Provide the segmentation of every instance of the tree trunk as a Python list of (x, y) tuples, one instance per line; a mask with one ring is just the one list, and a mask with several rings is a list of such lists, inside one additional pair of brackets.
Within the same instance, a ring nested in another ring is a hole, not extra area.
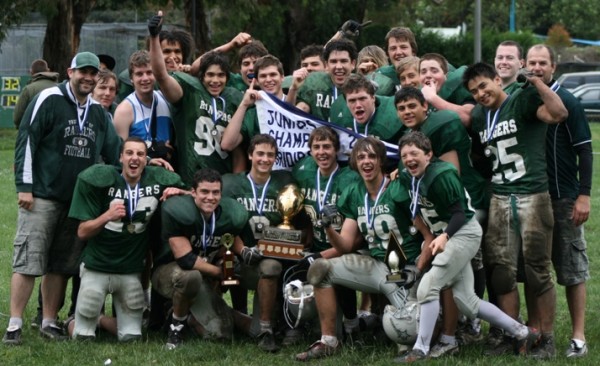
[(95, 0), (57, 0), (55, 7), (47, 18), (47, 25), (43, 47), (43, 57), (47, 62), (51, 70), (60, 73), (61, 80), (67, 78), (67, 70), (73, 57), (77, 52), (79, 45), (80, 35), (81, 29), (90, 11), (95, 4)]
[[(185, 0), (185, 6), (186, 22), (187, 26), (190, 30), (193, 37), (196, 55), (192, 55), (194, 58), (212, 49), (212, 44), (209, 33), (209, 28), (207, 23), (208, 17), (205, 1), (203, 0)], [(193, 17), (195, 12), (195, 20)], [(191, 53), (195, 53), (193, 49)]]

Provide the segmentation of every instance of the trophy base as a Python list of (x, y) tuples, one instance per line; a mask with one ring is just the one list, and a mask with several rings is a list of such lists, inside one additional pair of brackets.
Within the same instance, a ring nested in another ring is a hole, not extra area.
[(264, 229), (263, 236), (263, 240), (286, 243), (297, 244), (302, 244), (305, 240), (306, 235), (304, 231), (300, 230), (292, 230), (284, 229), (277, 227), (268, 227)]
[(286, 242), (276, 241), (262, 239), (258, 241), (258, 247), (261, 251), (263, 256), (272, 258), (296, 261), (298, 261), (304, 258), (303, 252), (304, 250), (304, 245)]
[(404, 280), (401, 274), (399, 273), (397, 274), (391, 274), (386, 276), (387, 283), (394, 283), (403, 282)]
[(240, 283), (241, 282), (237, 279), (226, 279), (221, 282), (222, 287), (223, 286), (230, 286), (239, 285)]

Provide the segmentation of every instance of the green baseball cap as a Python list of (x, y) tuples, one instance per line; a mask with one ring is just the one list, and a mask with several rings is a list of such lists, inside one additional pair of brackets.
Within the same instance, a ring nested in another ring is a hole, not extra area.
[(98, 70), (100, 66), (100, 62), (98, 57), (94, 54), (90, 52), (81, 52), (76, 54), (71, 63), (70, 68), (75, 69), (79, 69), (87, 67), (92, 67)]

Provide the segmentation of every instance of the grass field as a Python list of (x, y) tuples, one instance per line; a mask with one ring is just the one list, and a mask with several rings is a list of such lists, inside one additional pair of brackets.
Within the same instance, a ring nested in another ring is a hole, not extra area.
[[(196, 339), (187, 341), (183, 347), (168, 352), (163, 348), (164, 336), (159, 334), (146, 335), (143, 341), (133, 344), (119, 344), (113, 337), (101, 337), (95, 342), (73, 342), (53, 343), (42, 340), (35, 330), (29, 328), (29, 322), (35, 313), (36, 302), (34, 297), (30, 301), (24, 317), (23, 345), (16, 347), (0, 346), (0, 365), (103, 365), (109, 357), (114, 365), (183, 365), (194, 364), (217, 365), (272, 365), (297, 364), (293, 359), (293, 355), (307, 347), (314, 339), (307, 340), (306, 344), (284, 349), (276, 354), (266, 354), (260, 351), (252, 340), (239, 336), (230, 344), (208, 342)], [(600, 306), (600, 282), (596, 276), (600, 269), (600, 264), (596, 260), (600, 254), (600, 217), (597, 213), (600, 208), (600, 174), (595, 174), (592, 198), (592, 214), (586, 226), (586, 234), (592, 277), (588, 284), (588, 298), (586, 334), (590, 352), (587, 358), (569, 361), (563, 355), (570, 338), (570, 321), (562, 288), (558, 288), (558, 297), (555, 335), (558, 355), (555, 361), (544, 363), (550, 365), (562, 365), (568, 363), (580, 365), (600, 365)], [(0, 329), (4, 332), (9, 316), (9, 287), (11, 271), (12, 245), (15, 231), (17, 207), (13, 173), (13, 154), (15, 131), (0, 128)], [(341, 354), (315, 362), (321, 365), (391, 365), (396, 349), (393, 344), (345, 347)], [(482, 346), (474, 345), (462, 349), (458, 356), (427, 363), (434, 365), (516, 365), (539, 364), (536, 362), (511, 356), (492, 358), (481, 356)], [(592, 124), (595, 151), (600, 151), (600, 124)], [(597, 156), (594, 163), (595, 170), (600, 171), (600, 160)]]

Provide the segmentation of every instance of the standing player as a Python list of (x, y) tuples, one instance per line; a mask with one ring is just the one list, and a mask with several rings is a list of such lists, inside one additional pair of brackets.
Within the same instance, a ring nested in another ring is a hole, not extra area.
[(118, 164), (120, 140), (104, 108), (90, 97), (96, 84), (99, 65), (97, 56), (88, 52), (82, 52), (75, 55), (67, 72), (70, 80), (40, 92), (27, 109), (20, 126), (15, 149), (15, 179), (18, 196), (19, 213), (11, 283), (11, 315), (7, 331), (3, 339), (4, 343), (19, 344), (21, 340), (22, 316), (32, 291), (36, 276), (42, 276), (43, 318), (40, 332), (42, 336), (52, 339), (67, 339), (56, 323), (58, 310), (64, 297), (67, 278), (77, 272), (83, 243), (76, 238), (77, 223), (67, 217), (77, 175), (86, 168), (94, 164), (102, 156), (107, 163)]
[[(567, 117), (568, 113), (560, 99), (539, 77), (528, 78), (533, 87), (518, 90), (510, 96), (502, 89), (501, 80), (492, 66), (482, 63), (478, 63), (469, 67), (464, 73), (463, 82), (479, 104), (472, 112), (472, 130), (478, 134), (481, 143), (485, 145), (485, 154), (493, 163), (492, 190), (488, 222), (495, 224), (488, 226), (484, 244), (484, 259), (486, 267), (490, 272), (491, 284), (498, 297), (499, 307), (516, 320), (519, 313), (519, 296), (516, 284), (518, 257), (522, 253), (525, 277), (534, 294), (538, 313), (530, 316), (531, 321), (540, 320), (530, 324), (547, 334), (552, 334), (555, 311), (555, 290), (550, 267), (551, 238), (549, 234), (552, 230), (553, 221), (546, 168), (545, 149), (546, 123), (558, 123)], [(495, 349), (502, 353), (509, 344), (505, 342)]]
[[(390, 272), (384, 260), (391, 233), (394, 233), (407, 257), (407, 263), (414, 264), (421, 251), (420, 235), (410, 235), (411, 218), (408, 192), (403, 188), (398, 180), (392, 182), (384, 176), (383, 170), (386, 154), (384, 145), (373, 137), (367, 137), (357, 141), (352, 151), (351, 160), (351, 167), (359, 173), (362, 179), (356, 180), (345, 189), (338, 201), (340, 212), (345, 218), (339, 234), (333, 227), (334, 220), (338, 214), (336, 206), (328, 205), (323, 212), (322, 220), (331, 244), (342, 256), (330, 259), (319, 258), (309, 267), (308, 280), (315, 288), (315, 296), (321, 327), (321, 339), (311, 345), (307, 351), (297, 354), (295, 360), (304, 361), (329, 356), (341, 350), (336, 334), (336, 322), (337, 302), (333, 285), (338, 285), (361, 291), (385, 295), (393, 306), (399, 309), (404, 306), (408, 295), (406, 290), (394, 283), (386, 283), (386, 277)], [(405, 286), (412, 285), (429, 261), (428, 255), (421, 255), (417, 263), (410, 272), (413, 282)], [(369, 248), (370, 255), (348, 254), (357, 249), (357, 239), (360, 235)], [(422, 234), (427, 235), (424, 224), (419, 219), (415, 224)]]
[(425, 248), (434, 256), (431, 269), (423, 275), (417, 291), (417, 297), (421, 308), (418, 334), (416, 343), (411, 352), (394, 360), (401, 363), (407, 363), (426, 359), (440, 308), (439, 302), (440, 290), (447, 287), (452, 289), (454, 298), (461, 312), (471, 319), (477, 317), (488, 321), (516, 336), (515, 353), (526, 354), (541, 336), (537, 331), (519, 323), (505, 314), (495, 306), (478, 298), (473, 289), (473, 272), (468, 264), (478, 250), (481, 240), (482, 230), (474, 216), (475, 212), (470, 206), (468, 195), (454, 166), (449, 163), (434, 159), (430, 141), (421, 132), (410, 132), (399, 141), (400, 156), (405, 167), (399, 178), (406, 190), (410, 190), (412, 215), (418, 212), (436, 238)]
[(435, 53), (429, 53), (421, 56), (419, 66), (421, 90), (431, 108), (439, 110), (450, 110), (456, 112), (466, 127), (470, 122), (470, 113), (473, 108), (474, 104), (473, 98), (463, 86), (461, 82), (461, 78), (465, 67), (449, 72), (449, 65), (446, 59), (442, 55)]
[(253, 137), (248, 148), (248, 157), (251, 163), (251, 168), (248, 173), (228, 174), (223, 177), (223, 196), (233, 198), (243, 205), (250, 216), (240, 236), (243, 241), (236, 241), (233, 251), (242, 259), (241, 272), (241, 287), (256, 290), (253, 323), (250, 334), (258, 336), (259, 341), (258, 345), (261, 349), (268, 352), (276, 352), (279, 348), (275, 341), (273, 329), (273, 319), (278, 289), (278, 281), (282, 271), (282, 264), (278, 260), (263, 257), (257, 246), (258, 240), (262, 238), (264, 229), (269, 226), (276, 226), (282, 222), (283, 218), (276, 208), (276, 202), (279, 190), (288, 184), (293, 183), (293, 179), (290, 172), (281, 170), (277, 171), (271, 171), (277, 154), (277, 144), (272, 136), (264, 134), (260, 134)]
[(497, 48), (494, 63), (495, 69), (502, 81), (502, 86), (509, 95), (517, 88), (521, 86), (517, 81), (517, 77), (520, 69), (524, 66), (523, 51), (522, 47), (517, 42), (508, 40), (500, 43)]
[(420, 80), (420, 76), (419, 67), (420, 59), (415, 56), (408, 56), (399, 61), (396, 67), (396, 71), (402, 88), (407, 87), (421, 88)]
[(117, 106), (115, 102), (117, 89), (117, 77), (112, 71), (108, 70), (100, 70), (98, 76), (98, 82), (92, 94), (92, 97), (103, 106), (106, 111), (113, 117)]
[[(565, 121), (555, 126), (549, 127), (546, 139), (546, 157), (548, 164), (549, 192), (551, 197), (555, 224), (553, 236), (552, 257), (557, 276), (557, 282), (565, 287), (567, 301), (572, 324), (571, 343), (566, 352), (567, 357), (579, 357), (587, 355), (587, 346), (585, 340), (585, 331), (586, 282), (590, 277), (583, 227), (589, 216), (592, 173), (592, 149), (590, 129), (582, 106), (572, 94), (563, 88), (557, 86), (553, 76), (556, 66), (554, 51), (546, 45), (534, 45), (527, 53), (526, 67), (556, 92), (568, 110), (569, 116)], [(544, 333), (538, 358), (549, 358), (555, 355), (553, 339)]]
[(394, 27), (385, 36), (386, 49), (391, 65), (382, 67), (376, 71), (381, 73), (391, 79), (396, 86), (400, 85), (400, 81), (397, 74), (396, 69), (402, 59), (411, 56), (417, 56), (418, 49), (415, 37), (413, 33), (409, 28), (401, 27)]
[[(148, 157), (162, 160), (159, 164), (172, 171), (173, 169), (170, 162), (173, 157), (173, 149), (171, 145), (173, 124), (169, 106), (162, 93), (154, 90), (155, 78), (151, 66), (150, 57), (147, 51), (135, 51), (129, 58), (129, 71), (134, 90), (124, 101), (120, 103), (115, 113), (114, 122), (117, 132), (124, 140), (131, 136), (136, 136), (145, 141), (149, 148)], [(157, 165), (158, 161), (153, 163)]]
[(232, 334), (232, 325), (231, 313), (221, 296), (218, 285), (223, 276), (221, 265), (224, 242), (231, 244), (247, 222), (247, 214), (242, 205), (230, 198), (221, 198), (222, 182), (220, 174), (213, 169), (201, 169), (195, 174), (192, 195), (175, 197), (168, 200), (162, 205), (162, 228), (163, 244), (154, 257), (153, 287), (162, 295), (173, 300), (173, 322), (169, 325), (167, 347), (172, 349), (182, 345), (184, 329), (189, 325), (201, 324), (193, 329), (204, 331), (200, 335), (206, 338), (229, 339)]
[(198, 79), (183, 73), (169, 74), (165, 64), (159, 42), (158, 35), (162, 26), (162, 11), (153, 16), (148, 25), (150, 36), (150, 55), (153, 72), (166, 100), (172, 104), (173, 108), (172, 116), (175, 126), (175, 134), (177, 138), (178, 164), (178, 171), (184, 181), (190, 185), (194, 174), (199, 168), (210, 167), (222, 173), (237, 171), (246, 164), (242, 154), (238, 154), (234, 160), (234, 154), (230, 154), (222, 150), (220, 144), (221, 136), (242, 98), (241, 92), (226, 86), (229, 74), (229, 66), (225, 59), (217, 53), (211, 52), (202, 57)]
[[(283, 66), (279, 60), (275, 56), (267, 55), (256, 60), (253, 67), (257, 77), (251, 83), (252, 87), (245, 91), (243, 99), (240, 104), (223, 134), (221, 142), (221, 148), (225, 151), (230, 151), (234, 149), (244, 142), (246, 146), (252, 137), (261, 132), (257, 112), (254, 106), (256, 101), (260, 96), (254, 85), (258, 85), (260, 89), (276, 97), (281, 100), (285, 100), (286, 96), (283, 92), (282, 88), (283, 72)], [(271, 127), (275, 130), (275, 125)]]
[(112, 166), (100, 164), (88, 168), (79, 175), (75, 189), (69, 216), (80, 221), (77, 233), (80, 239), (87, 242), (82, 256), (81, 275), (81, 284), (75, 314), (75, 321), (71, 329), (73, 338), (78, 339), (95, 338), (95, 333), (107, 293), (112, 294), (117, 316), (115, 325), (114, 319), (103, 317), (101, 325), (116, 332), (120, 341), (138, 340), (141, 336), (144, 295), (140, 278), (141, 274), (144, 269), (148, 243), (148, 226), (161, 201), (172, 195), (187, 193), (179, 176), (164, 169), (155, 167), (147, 167), (147, 148), (144, 141), (136, 137), (131, 137), (124, 142), (120, 156), (122, 171)]

